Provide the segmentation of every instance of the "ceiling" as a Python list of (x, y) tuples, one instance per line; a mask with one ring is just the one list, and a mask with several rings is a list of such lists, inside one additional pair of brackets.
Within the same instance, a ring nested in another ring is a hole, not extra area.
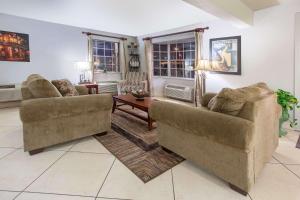
[(204, 23), (218, 18), (181, 0), (25, 0), (0, 0), (0, 13), (2, 13), (40, 20), (57, 23), (92, 29), (129, 35), (138, 36), (170, 29), (200, 23)]
[(254, 11), (264, 9), (272, 6), (280, 4), (278, 0), (241, 0), (241, 1)]

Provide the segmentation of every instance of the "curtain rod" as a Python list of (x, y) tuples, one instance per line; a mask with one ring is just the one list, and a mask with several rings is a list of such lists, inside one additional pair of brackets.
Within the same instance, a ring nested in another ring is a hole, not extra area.
[(99, 34), (88, 32), (82, 32), (82, 34), (86, 34), (88, 36), (93, 35), (98, 36), (111, 38), (123, 40), (127, 40), (127, 38), (121, 37), (111, 36), (107, 35)]
[(192, 32), (204, 32), (204, 31), (209, 29), (209, 27), (204, 27), (206, 28), (198, 28), (190, 30), (179, 32), (172, 33), (168, 34), (161, 35), (150, 37), (143, 38), (143, 40), (151, 40), (151, 39), (163, 37), (170, 36), (174, 35), (187, 33)]

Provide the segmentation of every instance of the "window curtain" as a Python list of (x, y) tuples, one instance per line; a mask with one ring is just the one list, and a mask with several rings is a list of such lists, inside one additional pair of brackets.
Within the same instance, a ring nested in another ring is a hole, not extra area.
[(92, 83), (94, 83), (95, 79), (94, 81), (94, 72), (93, 57), (93, 39), (91, 35), (89, 35), (88, 38), (88, 61), (90, 65), (90, 71), (87, 73), (90, 73)]
[(150, 96), (153, 96), (153, 69), (152, 52), (152, 48), (153, 48), (151, 39), (146, 39), (145, 41), (144, 39), (145, 53), (146, 65), (147, 69), (148, 79), (149, 84), (148, 85), (148, 90), (150, 94)]
[[(205, 77), (205, 73), (202, 71), (195, 71), (195, 75), (194, 92), (194, 99), (196, 107), (199, 105), (199, 101), (202, 99), (203, 95), (205, 92), (205, 81), (204, 83)], [(198, 68), (200, 67), (200, 63), (202, 58), (202, 54), (203, 36), (203, 32), (197, 31), (195, 33), (195, 67)]]
[(119, 56), (120, 60), (120, 71), (122, 76), (122, 80), (125, 80), (126, 73), (129, 71), (128, 66), (126, 60), (126, 53), (125, 49), (126, 45), (126, 40), (120, 40), (119, 45), (120, 52)]

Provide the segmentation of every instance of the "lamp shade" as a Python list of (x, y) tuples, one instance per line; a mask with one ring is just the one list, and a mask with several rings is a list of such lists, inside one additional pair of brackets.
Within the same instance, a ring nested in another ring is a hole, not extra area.
[(79, 71), (89, 71), (91, 68), (90, 63), (88, 62), (76, 62), (75, 65)]

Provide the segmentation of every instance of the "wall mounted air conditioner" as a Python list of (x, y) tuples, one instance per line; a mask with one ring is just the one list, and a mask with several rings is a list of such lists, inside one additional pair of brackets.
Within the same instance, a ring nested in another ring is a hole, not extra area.
[(187, 86), (183, 86), (171, 84), (167, 84), (165, 87), (165, 96), (167, 97), (176, 99), (181, 100), (192, 102), (193, 102), (194, 96), (194, 89), (191, 87)]

